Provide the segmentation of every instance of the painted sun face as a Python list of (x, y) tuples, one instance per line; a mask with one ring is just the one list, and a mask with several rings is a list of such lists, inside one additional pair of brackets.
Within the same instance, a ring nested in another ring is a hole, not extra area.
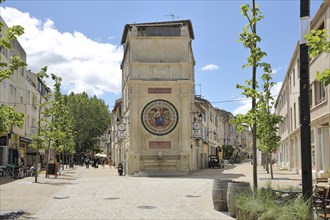
[(146, 130), (151, 133), (157, 135), (164, 135), (169, 133), (174, 130), (177, 124), (178, 120), (178, 114), (176, 109), (170, 102), (163, 100), (154, 100), (146, 105), (143, 110), (141, 116), (142, 123)]

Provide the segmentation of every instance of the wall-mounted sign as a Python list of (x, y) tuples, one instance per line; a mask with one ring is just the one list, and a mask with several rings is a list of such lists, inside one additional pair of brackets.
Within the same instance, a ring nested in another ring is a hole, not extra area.
[(147, 131), (153, 134), (158, 135), (164, 135), (169, 133), (173, 131), (175, 128), (178, 122), (178, 113), (175, 107), (169, 102), (165, 100), (154, 100), (146, 105), (143, 110), (141, 116), (141, 120), (144, 127)]
[(149, 149), (163, 149), (161, 150), (167, 149), (171, 149), (171, 141), (150, 141), (149, 144)]
[(122, 123), (118, 125), (118, 129), (117, 134), (118, 139), (122, 139), (126, 138), (126, 125)]
[(201, 126), (200, 122), (194, 122), (193, 125), (193, 131), (192, 129), (193, 135), (192, 133), (193, 138), (200, 139), (202, 137), (201, 132)]

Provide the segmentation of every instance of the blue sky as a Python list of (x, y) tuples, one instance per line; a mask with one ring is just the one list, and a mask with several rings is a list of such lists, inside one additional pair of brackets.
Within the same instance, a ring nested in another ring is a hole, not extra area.
[[(8, 25), (19, 24), (26, 28), (26, 33), (18, 39), (27, 53), (27, 62), (31, 71), (38, 72), (42, 66), (48, 66), (51, 73), (55, 73), (63, 78), (63, 92), (71, 91), (78, 92), (86, 91), (91, 95), (95, 94), (106, 102), (111, 110), (116, 99), (120, 98), (121, 74), (120, 65), (123, 53), (123, 49), (120, 43), (125, 24), (164, 21), (169, 21), (173, 19), (170, 15), (174, 14), (174, 20), (191, 19), (195, 36), (192, 44), (196, 62), (195, 71), (196, 94), (201, 95), (211, 102), (213, 106), (235, 113), (245, 112), (249, 107), (250, 101), (236, 101), (245, 97), (241, 96), (241, 90), (236, 89), (236, 84), (251, 78), (251, 69), (242, 69), (248, 55), (247, 50), (238, 42), (239, 34), (247, 22), (240, 13), (240, 6), (251, 1), (225, 1), (221, 0), (203, 1), (117, 1), (106, 0), (96, 1), (60, 0), (52, 1), (8, 0), (1, 5), (0, 13)], [(260, 46), (268, 55), (264, 60), (272, 65), (274, 72), (273, 78), (277, 85), (274, 89), (274, 96), (279, 90), (299, 36), (299, 20), (300, 0), (274, 0), (260, 1), (256, 0), (265, 18), (258, 23), (257, 30), (262, 39)], [(311, 0), (311, 17), (313, 17), (322, 2), (321, 0)]]

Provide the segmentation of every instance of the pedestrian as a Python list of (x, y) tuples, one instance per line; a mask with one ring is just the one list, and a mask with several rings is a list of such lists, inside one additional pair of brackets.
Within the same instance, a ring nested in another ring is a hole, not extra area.
[(105, 158), (102, 158), (102, 167), (105, 168)]
[(111, 170), (112, 167), (112, 160), (110, 156), (109, 161), (109, 166)]
[(60, 160), (59, 164), (58, 175), (61, 175), (62, 173), (62, 161)]
[(89, 169), (89, 165), (90, 161), (88, 157), (86, 157), (85, 160), (86, 169)]

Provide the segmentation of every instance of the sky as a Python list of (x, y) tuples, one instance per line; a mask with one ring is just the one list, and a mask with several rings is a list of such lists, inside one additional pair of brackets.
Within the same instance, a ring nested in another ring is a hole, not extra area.
[[(245, 4), (251, 4), (252, 1), (224, 0), (197, 1), (144, 1), (80, 0), (8, 0), (0, 5), (0, 14), (8, 26), (19, 25), (25, 27), (25, 34), (17, 38), (26, 52), (28, 69), (36, 73), (44, 66), (48, 66), (48, 73), (53, 73), (62, 78), (62, 92), (66, 94), (72, 92), (79, 93), (84, 91), (101, 99), (112, 109), (116, 100), (121, 97), (121, 71), (120, 66), (123, 56), (123, 47), (120, 43), (125, 24), (182, 20), (191, 20), (195, 37), (192, 43), (193, 51), (196, 62), (195, 69), (195, 93), (210, 101), (213, 106), (231, 112), (235, 115), (239, 113), (244, 113), (251, 108), (251, 101), (246, 99), (242, 94), (242, 90), (236, 89), (236, 84), (244, 84), (246, 80), (251, 79), (251, 68), (242, 69), (243, 65), (247, 63), (248, 52), (242, 44), (238, 42), (239, 36), (247, 22), (240, 12), (240, 5)], [(257, 25), (257, 32), (262, 39), (259, 45), (267, 54), (263, 61), (270, 63), (273, 69), (273, 81), (277, 83), (271, 90), (275, 98), (280, 89), (293, 53), (299, 38), (300, 22), (300, 0), (255, 0), (265, 17)], [(311, 0), (311, 19), (315, 14), (323, 0)], [(262, 72), (258, 71), (258, 77)]]

